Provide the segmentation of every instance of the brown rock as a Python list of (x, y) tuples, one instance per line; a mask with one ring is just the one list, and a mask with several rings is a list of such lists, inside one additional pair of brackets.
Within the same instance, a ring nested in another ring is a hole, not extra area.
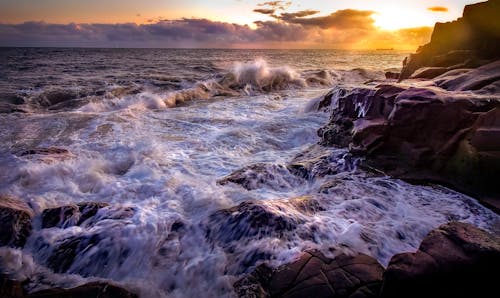
[(421, 244), (417, 252), (398, 254), (392, 258), (384, 275), (384, 280), (381, 292), (381, 297), (494, 297), (497, 292), (496, 284), (498, 276), (493, 272), (500, 264), (500, 238), (468, 224), (455, 222), (444, 225), (428, 234)]
[(0, 246), (7, 246), (20, 247), (24, 246), (27, 238), (30, 234), (32, 229), (32, 219), (34, 215), (32, 210), (25, 202), (13, 197), (4, 195), (0, 195)]
[[(253, 286), (260, 291), (251, 293), (246, 292), (239, 297), (361, 297), (377, 297), (382, 280), (383, 268), (376, 260), (368, 256), (362, 254), (355, 256), (340, 255), (333, 259), (328, 258), (318, 251), (311, 251), (302, 254), (297, 261), (282, 266), (275, 270), (271, 275), (268, 274), (263, 277), (253, 279), (260, 284)], [(241, 280), (234, 285), (238, 288), (241, 283)]]
[(93, 217), (100, 209), (110, 205), (106, 203), (88, 202), (84, 202), (74, 205), (70, 205), (58, 207), (57, 208), (45, 209), (42, 214), (42, 228), (47, 228), (56, 227), (63, 228), (75, 225), (79, 225), (91, 217)]
[(107, 298), (137, 298), (138, 296), (125, 289), (107, 282), (94, 282), (86, 284), (77, 287), (68, 289), (56, 288), (49, 289), (36, 292), (25, 296), (27, 298), (88, 298), (92, 297)]
[(4, 274), (0, 274), (0, 297), (5, 298), (23, 298), (25, 294), (21, 281), (14, 280), (10, 278), (6, 275)]

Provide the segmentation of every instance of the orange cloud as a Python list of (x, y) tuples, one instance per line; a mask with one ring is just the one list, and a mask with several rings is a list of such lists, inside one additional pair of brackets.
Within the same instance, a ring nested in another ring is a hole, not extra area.
[(427, 8), (427, 10), (434, 12), (447, 12), (449, 11), (447, 7), (439, 6), (435, 6)]

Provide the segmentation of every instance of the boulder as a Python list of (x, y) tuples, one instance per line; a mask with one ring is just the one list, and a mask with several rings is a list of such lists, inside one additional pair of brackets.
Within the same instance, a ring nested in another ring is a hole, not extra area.
[(234, 284), (236, 292), (240, 297), (351, 297), (378, 297), (384, 269), (375, 259), (363, 254), (352, 256), (342, 254), (332, 259), (325, 257), (320, 251), (310, 251), (302, 254), (296, 261), (282, 266), (271, 272), (261, 265), (253, 273)]
[(396, 255), (392, 258), (384, 275), (381, 297), (494, 297), (498, 292), (496, 285), (499, 277), (494, 273), (500, 264), (500, 237), (488, 233), (471, 225), (457, 222), (453, 222), (444, 225), (430, 232), (422, 242), (418, 250), (414, 253), (404, 253)]
[(76, 225), (80, 225), (88, 219), (92, 217), (102, 208), (110, 205), (106, 203), (90, 202), (84, 202), (73, 205), (68, 205), (49, 209), (45, 209), (42, 214), (42, 228), (47, 228), (56, 227), (63, 228)]
[(498, 22), (498, 15), (500, 15), (500, 1), (496, 0), (489, 1), (465, 6), (462, 17), (455, 21), (446, 23), (436, 23), (429, 43), (419, 48), (415, 54), (411, 54), (403, 63), (403, 68), (399, 79), (400, 81), (408, 78), (418, 69), (424, 67), (448, 67), (455, 68), (461, 65), (470, 65), (470, 67), (476, 67), (498, 59), (500, 58), (500, 22)]
[(12, 279), (7, 275), (5, 274), (0, 274), (0, 297), (5, 298), (21, 298), (25, 296), (25, 291), (23, 288), (23, 283), (20, 281)]
[(25, 203), (19, 199), (5, 195), (0, 195), (0, 246), (4, 246), (23, 247), (26, 242), (26, 240), (30, 234), (32, 229), (32, 221), (34, 214), (33, 210)]

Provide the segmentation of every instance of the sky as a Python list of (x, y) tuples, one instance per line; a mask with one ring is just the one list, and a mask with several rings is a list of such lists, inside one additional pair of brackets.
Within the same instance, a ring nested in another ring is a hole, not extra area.
[(390, 48), (413, 50), (420, 45), (428, 42), (434, 23), (450, 21), (460, 17), (464, 6), (479, 1), (461, 0), (313, 0), (304, 1), (202, 0), (0, 0), (0, 46), (61, 46), (106, 47), (206, 47), (229, 48), (325, 48), (358, 49)]

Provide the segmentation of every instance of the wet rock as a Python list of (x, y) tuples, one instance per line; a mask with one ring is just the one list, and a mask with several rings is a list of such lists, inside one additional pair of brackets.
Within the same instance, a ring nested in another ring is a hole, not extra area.
[(252, 190), (262, 188), (267, 188), (277, 190), (283, 190), (303, 182), (295, 176), (291, 174), (285, 166), (277, 164), (272, 164), (261, 163), (248, 166), (236, 171), (216, 182), (221, 185), (223, 185), (230, 183), (234, 183), (239, 185), (248, 190)]
[(64, 228), (75, 225), (80, 225), (88, 219), (92, 217), (102, 208), (109, 206), (110, 205), (106, 203), (90, 202), (84, 202), (73, 205), (68, 205), (44, 210), (42, 214), (42, 228), (48, 228), (55, 227)]
[(393, 79), (397, 80), (399, 78), (400, 74), (399, 72), (395, 72), (387, 71), (389, 72), (385, 72), (385, 78), (388, 79)]
[(12, 279), (7, 275), (5, 274), (0, 274), (0, 297), (5, 298), (20, 298), (25, 297), (25, 292), (23, 288), (23, 283), (20, 281)]
[(334, 150), (317, 145), (313, 145), (306, 150), (295, 157), (292, 160), (287, 166), (290, 172), (297, 176), (306, 179), (312, 179), (316, 177), (323, 177), (327, 175), (334, 175), (340, 172), (350, 171), (355, 168), (355, 162), (350, 154), (344, 150)]
[(53, 288), (32, 293), (24, 297), (35, 298), (87, 298), (91, 297), (108, 298), (137, 298), (137, 295), (123, 288), (108, 282), (92, 282), (73, 288), (67, 289), (57, 288)]
[(4, 246), (23, 247), (32, 229), (32, 221), (34, 214), (31, 208), (25, 203), (19, 199), (10, 196), (0, 195), (0, 246)]
[(331, 260), (318, 251), (311, 251), (302, 254), (297, 261), (282, 266), (270, 273), (260, 267), (249, 276), (235, 283), (235, 288), (239, 297), (378, 297), (384, 269), (375, 259), (362, 254), (354, 256), (340, 255)]
[[(316, 212), (324, 210), (317, 200), (309, 197), (302, 197), (288, 200), (258, 201), (250, 201), (244, 202), (234, 207), (217, 211), (209, 216), (207, 227), (207, 238), (208, 238), (226, 247), (235, 241), (249, 241), (252, 239), (260, 239), (266, 237), (273, 237), (284, 238), (291, 237), (293, 233), (299, 226), (305, 222), (305, 214), (310, 215)], [(313, 238), (313, 234), (307, 235), (307, 233), (301, 236), (305, 239)]]
[(497, 20), (500, 10), (500, 3), (496, 0), (489, 1), (465, 6), (462, 18), (452, 22), (436, 24), (431, 39), (429, 43), (419, 48), (416, 53), (409, 56), (403, 63), (403, 68), (399, 80), (408, 79), (417, 69), (424, 67), (445, 67), (456, 68), (465, 66), (472, 67), (483, 65), (500, 58), (500, 26)]
[(450, 69), (446, 67), (425, 67), (419, 69), (412, 74), (410, 78), (413, 79), (419, 78), (422, 79), (431, 79), (443, 74), (449, 71)]
[(468, 224), (456, 222), (452, 222), (444, 225), (429, 233), (422, 242), (416, 253), (405, 253), (396, 255), (392, 258), (384, 275), (384, 280), (381, 295), (383, 297), (493, 297), (498, 291), (496, 285), (499, 277), (492, 272), (500, 265), (500, 238)]
[(259, 239), (271, 235), (276, 235), (278, 238), (284, 236), (284, 233), (296, 229), (297, 225), (303, 223), (301, 219), (293, 217), (287, 214), (286, 210), (276, 209), (262, 202), (243, 202), (237, 206), (230, 208), (217, 211), (209, 216), (209, 226), (213, 228), (206, 233), (208, 237), (222, 244), (237, 241), (243, 238), (250, 238)]
[(36, 148), (30, 149), (23, 151), (18, 154), (19, 156), (40, 155), (66, 155), (71, 153), (67, 150), (67, 149), (55, 147), (49, 147), (45, 148), (41, 147), (42, 148)]
[(487, 196), (499, 198), (500, 194), (494, 178), (500, 173), (500, 146), (496, 140), (500, 137), (500, 124), (498, 115), (500, 111), (500, 97), (495, 93), (487, 93), (489, 90), (495, 92), (495, 74), (500, 73), (500, 61), (474, 70), (476, 79), (466, 80), (473, 77), (469, 72), (455, 72), (437, 77), (435, 82), (462, 91), (475, 89), (473, 93), (464, 93), (444, 90), (433, 86), (421, 86), (398, 84), (387, 84), (359, 89), (345, 88), (345, 92), (331, 91), (338, 96), (336, 108), (332, 109), (329, 123), (318, 131), (323, 145), (348, 147), (352, 155), (363, 155), (367, 157), (366, 165), (380, 170), (392, 176), (417, 182), (438, 182), (475, 196)]

